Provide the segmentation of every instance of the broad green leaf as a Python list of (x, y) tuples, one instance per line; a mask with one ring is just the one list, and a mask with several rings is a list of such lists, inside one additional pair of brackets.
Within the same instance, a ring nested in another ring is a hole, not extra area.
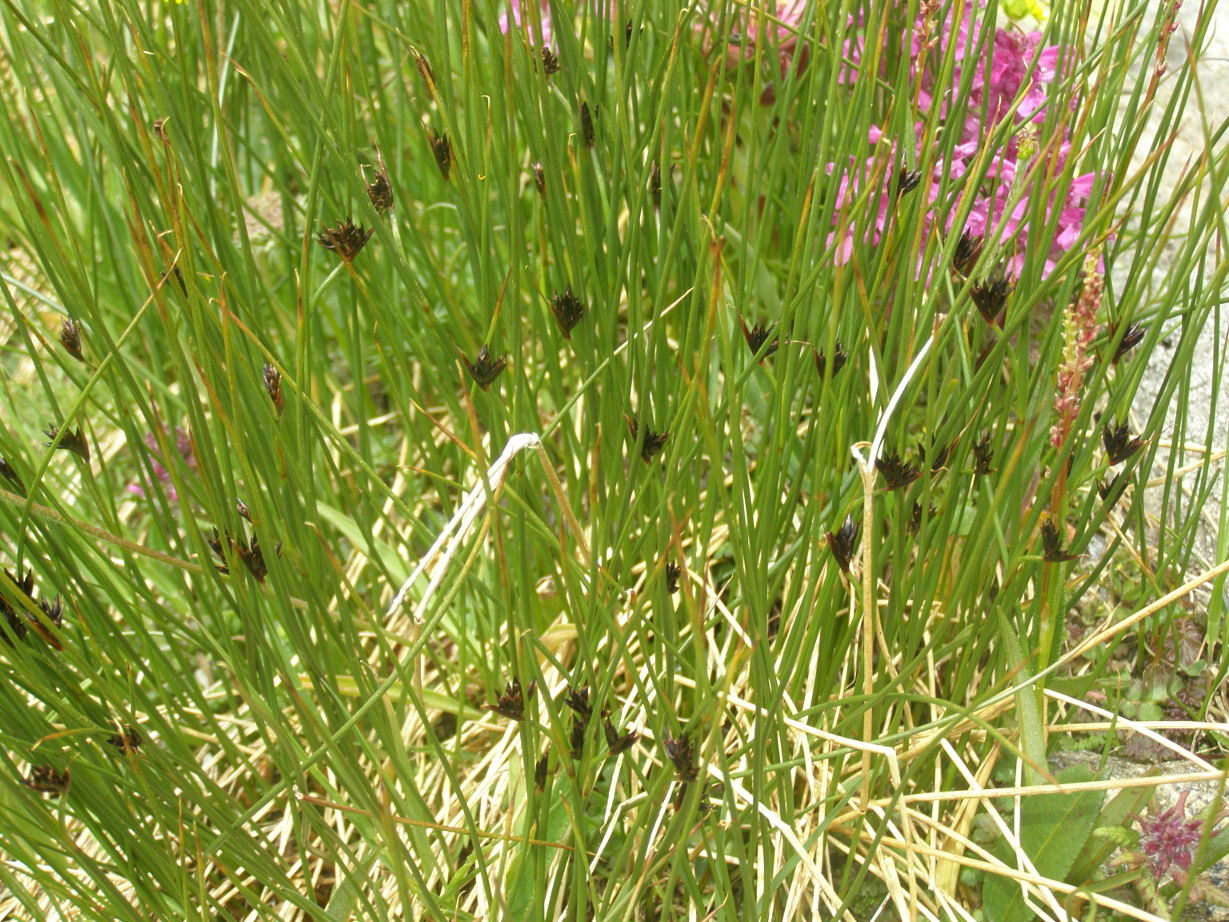
[[(1070, 793), (1055, 793), (1024, 798), (1021, 807), (1020, 843), (1040, 874), (1051, 879), (1064, 880), (1090, 837), (1100, 812), (1103, 795), (1101, 791), (1082, 791)], [(1035, 916), (1025, 903), (1019, 882), (1007, 877), (987, 874), (983, 888), (983, 903), (987, 918), (1000, 922), (1030, 922)], [(1077, 765), (1063, 770), (1056, 776), (1062, 784), (1094, 780), (1095, 776), (1087, 766)], [(1001, 839), (992, 851), (1007, 862), (1012, 863), (1011, 851)]]

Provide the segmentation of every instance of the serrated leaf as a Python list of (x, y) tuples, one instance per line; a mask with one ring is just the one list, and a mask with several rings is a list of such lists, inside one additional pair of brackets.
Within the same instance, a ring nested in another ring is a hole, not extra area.
[[(1100, 814), (1103, 791), (1079, 791), (1068, 793), (1054, 793), (1023, 798), (1021, 806), (1020, 843), (1041, 876), (1064, 881), (1089, 839)], [(1031, 922), (1035, 915), (1025, 904), (1020, 884), (1010, 878), (987, 873), (982, 894), (986, 917), (997, 922)], [(1095, 776), (1086, 765), (1074, 765), (1056, 775), (1061, 784), (1094, 780)], [(1001, 839), (991, 851), (1008, 864), (1015, 865), (1014, 853)]]
[[(1086, 883), (1117, 848), (1130, 843), (1130, 839), (1134, 837), (1131, 831), (1125, 828), (1129, 815), (1141, 813), (1153, 796), (1154, 789), (1146, 787), (1124, 788), (1106, 803), (1097, 822), (1096, 837), (1080, 855), (1070, 872), (1069, 879), (1077, 883)], [(1112, 830), (1128, 837), (1128, 842), (1113, 841)]]

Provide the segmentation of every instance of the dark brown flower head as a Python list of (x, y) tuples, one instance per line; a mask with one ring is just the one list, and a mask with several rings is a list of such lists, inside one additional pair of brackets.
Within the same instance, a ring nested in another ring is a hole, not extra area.
[(56, 595), (50, 603), (45, 597), (39, 600), (39, 608), (47, 619), (57, 627), (62, 626), (63, 620), (63, 604), (59, 595)]
[[(641, 458), (646, 463), (650, 463), (656, 455), (661, 452), (669, 438), (669, 431), (656, 432), (645, 425), (643, 441), (641, 445)], [(639, 440), (640, 428), (638, 421), (624, 415), (634, 444)]]
[(321, 246), (336, 253), (347, 263), (352, 262), (363, 248), (373, 234), (373, 230), (355, 224), (350, 220), (344, 220), (334, 227), (326, 228), (318, 234), (317, 239)]
[(550, 76), (557, 72), (560, 68), (558, 57), (549, 47), (543, 47), (541, 51), (544, 75)]
[(1113, 508), (1125, 491), (1128, 479), (1125, 471), (1120, 473), (1107, 483), (1103, 481), (1098, 482), (1097, 489), (1107, 511)]
[(60, 335), (60, 343), (68, 354), (79, 361), (85, 361), (82, 351), (79, 327), (72, 318), (67, 316), (62, 319)]
[(181, 271), (177, 265), (172, 265), (164, 274), (161, 278), (160, 285), (165, 285), (168, 279), (173, 279), (176, 283), (182, 294), (187, 294), (186, 282)]
[(508, 360), (506, 352), (496, 359), (491, 358), (488, 345), (483, 344), (472, 363), (458, 349), (458, 355), (469, 374), (480, 387), (485, 390), (497, 379), (507, 366)]
[(556, 294), (551, 299), (551, 309), (557, 323), (564, 337), (569, 339), (572, 330), (578, 325), (585, 313), (585, 305), (573, 292), (569, 284), (564, 291)]
[(848, 575), (855, 552), (861, 527), (855, 521), (851, 513), (846, 518), (841, 527), (835, 532), (827, 532), (826, 537), (829, 548), (842, 572)]
[[(229, 567), (226, 561), (225, 549), (221, 538), (215, 528), (206, 540), (209, 546), (213, 552), (221, 562), (215, 566), (219, 572), (225, 574), (229, 574)], [(229, 532), (226, 537), (229, 541)]]
[(696, 781), (699, 777), (693, 741), (689, 735), (685, 734), (679, 738), (667, 737), (662, 741), (669, 759), (674, 767), (679, 780), (688, 783)]
[(88, 463), (90, 459), (90, 450), (88, 442), (80, 426), (74, 431), (66, 430), (61, 434), (60, 429), (54, 425), (44, 431), (49, 440), (46, 447), (54, 446), (59, 449), (72, 452)]
[[(777, 351), (779, 347), (779, 337), (773, 337), (774, 329), (758, 322), (752, 327), (748, 327), (743, 317), (739, 315), (739, 323), (745, 340), (752, 353), (762, 361)], [(761, 356), (761, 349), (764, 350)]]
[(235, 552), (255, 579), (259, 582), (263, 582), (267, 574), (267, 567), (257, 538), (254, 534), (246, 547), (241, 542), (231, 538), (231, 544)]
[(446, 133), (436, 133), (433, 131), (429, 133), (429, 140), (433, 155), (444, 179), (449, 180), (452, 159), (452, 153), (450, 141)]
[(593, 713), (590, 701), (590, 690), (588, 686), (583, 686), (574, 689), (569, 687), (564, 697), (564, 702), (578, 717), (587, 722)]
[(541, 197), (545, 198), (546, 194), (546, 180), (544, 170), (540, 162), (535, 162), (531, 164), (531, 168), (533, 175), (533, 180), (538, 192)]
[(1119, 363), (1125, 355), (1142, 341), (1146, 334), (1146, 327), (1139, 323), (1131, 322), (1124, 332), (1111, 361), (1115, 364)]
[(376, 211), (382, 213), (392, 208), (394, 203), (394, 196), (390, 178), (385, 167), (381, 165), (374, 178), (366, 187), (367, 194)]
[(660, 209), (662, 197), (662, 190), (661, 167), (659, 161), (654, 161), (651, 166), (650, 174), (649, 187), (654, 207)]
[(24, 494), (25, 490), (24, 483), (17, 472), (6, 459), (0, 456), (0, 476), (6, 480), (19, 492)]
[[(0, 608), (12, 638), (6, 634), (5, 639), (8, 645), (13, 646), (13, 638), (20, 640), (26, 637), (29, 627), (29, 616), (20, 602), (6, 598), (6, 592), (0, 592)], [(18, 591), (24, 595), (30, 604), (34, 604), (34, 580), (32, 571), (28, 570), (20, 580), (5, 569), (5, 574), (13, 583)]]
[(52, 766), (46, 765), (32, 766), (28, 777), (21, 780), (24, 784), (36, 792), (58, 797), (66, 793), (70, 784), (70, 772), (67, 768), (61, 771)]
[(631, 730), (622, 735), (608, 717), (603, 719), (603, 729), (610, 756), (615, 757), (628, 750), (639, 738), (638, 732)]
[[(910, 519), (906, 523), (906, 532), (910, 535), (915, 536), (919, 533), (921, 526), (923, 514), (923, 508), (920, 502), (915, 501), (912, 506)], [(934, 504), (930, 504), (928, 510), (928, 514), (931, 518), (938, 512)]]
[[(832, 375), (833, 379), (848, 362), (849, 355), (841, 343), (836, 341), (831, 362)], [(828, 366), (828, 359), (824, 352), (813, 347), (813, 358), (818, 374), (821, 379), (825, 376)]]
[(281, 390), (281, 372), (271, 364), (265, 364), (263, 368), (263, 379), (266, 390), (275, 407), (277, 414), (280, 416), (284, 409), (284, 397)]
[(1109, 424), (1103, 426), (1102, 434), (1104, 447), (1111, 465), (1117, 465), (1127, 460), (1138, 451), (1144, 443), (1143, 437), (1139, 436), (1131, 437), (1127, 423), (1117, 425)]
[(982, 252), (984, 241), (982, 237), (969, 234), (967, 230), (962, 232), (957, 242), (952, 258), (952, 267), (963, 275), (968, 276), (975, 266)]
[(425, 56), (418, 52), (412, 52), (414, 56), (416, 65), (419, 72), (433, 97), (437, 92), (435, 79), (433, 69), (429, 61)]
[(125, 726), (122, 732), (108, 736), (107, 743), (125, 754), (132, 754), (138, 751), (143, 741), (141, 735), (137, 729), (131, 726)]
[(535, 764), (534, 776), (535, 786), (539, 793), (544, 792), (548, 775), (549, 761), (548, 755), (544, 753)]
[(510, 719), (520, 721), (525, 717), (524, 708), (525, 702), (533, 697), (536, 687), (536, 682), (532, 682), (523, 690), (519, 679), (514, 678), (507, 685), (504, 691), (498, 698), (495, 705), (484, 705), (484, 709), (498, 713)]
[(1000, 324), (999, 317), (1005, 306), (1007, 299), (1012, 292), (1014, 285), (1004, 277), (991, 280), (987, 279), (976, 283), (970, 289), (971, 298), (986, 322), (993, 324)]
[(907, 462), (895, 451), (885, 451), (881, 457), (876, 460), (876, 468), (884, 477), (889, 490), (896, 490), (907, 486), (916, 480), (921, 476), (921, 470), (918, 465)]
[(975, 459), (974, 475), (983, 476), (994, 473), (993, 464), (993, 452), (990, 435), (987, 434), (973, 444), (973, 451)]
[(1070, 554), (1062, 548), (1061, 539), (1058, 527), (1048, 519), (1041, 524), (1041, 532), (1043, 548), (1043, 556), (1045, 561), (1053, 563), (1070, 561), (1078, 559), (1079, 555)]
[(586, 146), (592, 148), (595, 142), (595, 130), (592, 113), (589, 105), (587, 101), (582, 101), (580, 105), (579, 111), (583, 138)]
[(920, 183), (922, 175), (921, 170), (909, 170), (906, 166), (901, 166), (898, 171), (896, 183), (896, 192), (897, 196), (902, 196), (916, 189)]
[(236, 500), (236, 510), (240, 516), (249, 522), (252, 521), (250, 510), (247, 504), (241, 500)]
[(917, 447), (918, 456), (929, 466), (930, 473), (935, 474), (945, 469), (952, 447), (952, 443), (943, 444), (935, 442), (928, 451), (919, 443)]
[(669, 594), (674, 594), (678, 592), (681, 573), (681, 566), (676, 562), (671, 560), (666, 562), (665, 567), (665, 581), (667, 590)]
[(579, 761), (583, 755), (585, 738), (588, 722), (577, 718), (573, 720), (570, 735), (570, 742), (571, 756), (574, 761)]

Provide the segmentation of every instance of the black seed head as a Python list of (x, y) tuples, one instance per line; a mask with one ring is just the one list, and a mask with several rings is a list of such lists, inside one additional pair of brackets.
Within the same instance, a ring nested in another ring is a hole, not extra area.
[(580, 719), (574, 719), (572, 725), (570, 735), (570, 740), (571, 756), (574, 761), (579, 761), (583, 755), (585, 736), (588, 722)]
[(113, 734), (107, 739), (108, 744), (114, 747), (124, 754), (131, 754), (138, 751), (143, 741), (141, 735), (137, 729), (131, 726), (125, 726), (122, 733)]
[(542, 47), (541, 52), (544, 74), (548, 76), (552, 75), (560, 70), (560, 64), (557, 56), (549, 47)]
[(165, 284), (168, 279), (174, 279), (182, 294), (187, 294), (186, 283), (182, 273), (177, 265), (172, 265), (164, 274), (161, 278), (160, 284)]
[(564, 698), (564, 702), (578, 717), (587, 722), (593, 713), (590, 701), (590, 690), (588, 686), (584, 686), (575, 689), (569, 688)]
[[(12, 602), (0, 592), (0, 611), (4, 616), (6, 624), (13, 638), (5, 635), (6, 642), (12, 647), (14, 638), (20, 641), (26, 637), (29, 627), (29, 617), (19, 602)], [(28, 570), (20, 579), (12, 575), (9, 571), (5, 570), (5, 574), (15, 585), (17, 590), (26, 596), (30, 603), (34, 603), (33, 591), (34, 587), (34, 581), (32, 571)]]
[(326, 228), (318, 234), (317, 239), (321, 246), (335, 253), (348, 263), (352, 262), (373, 234), (373, 230), (355, 224), (350, 220), (345, 220), (334, 227)]
[(1113, 508), (1125, 491), (1127, 480), (1126, 471), (1118, 473), (1110, 482), (1099, 481), (1097, 487), (1098, 491), (1107, 511)]
[(507, 685), (504, 692), (498, 697), (496, 704), (483, 706), (486, 710), (490, 710), (510, 719), (520, 721), (524, 719), (524, 707), (526, 700), (531, 700), (536, 689), (536, 683), (532, 682), (523, 690), (519, 679), (514, 678)]
[(962, 231), (952, 257), (952, 267), (962, 275), (968, 276), (975, 266), (982, 252), (984, 241), (982, 237), (971, 235), (966, 231)]
[(551, 300), (552, 313), (564, 337), (569, 339), (572, 330), (578, 325), (585, 312), (585, 305), (573, 292), (569, 284), (563, 292), (555, 294)]
[(249, 522), (252, 522), (250, 510), (246, 503), (241, 500), (236, 500), (236, 510), (240, 516)]
[(544, 792), (548, 775), (549, 759), (547, 754), (543, 754), (537, 761), (535, 765), (534, 776), (535, 786), (539, 793)]
[(848, 575), (857, 545), (860, 528), (850, 513), (840, 528), (835, 532), (828, 532), (826, 536), (829, 548), (842, 572)]
[(59, 449), (72, 452), (88, 463), (90, 459), (90, 450), (88, 442), (80, 426), (74, 431), (65, 430), (61, 435), (59, 427), (51, 426), (45, 432), (48, 438), (47, 447), (54, 445)]
[[(212, 551), (221, 562), (216, 565), (219, 572), (225, 574), (229, 574), (229, 569), (222, 540), (215, 527), (212, 531), (211, 536), (206, 539), (209, 546)], [(227, 538), (229, 542), (229, 532)]]
[[(645, 426), (644, 431), (644, 438), (641, 448), (641, 457), (646, 463), (650, 463), (655, 456), (661, 452), (669, 438), (669, 431), (657, 432)], [(637, 420), (625, 416), (633, 443), (639, 440), (640, 426)]]
[(24, 483), (17, 472), (6, 459), (0, 457), (0, 476), (6, 480), (19, 492), (24, 494), (25, 490)]
[(896, 183), (896, 193), (898, 197), (906, 194), (916, 189), (920, 183), (922, 175), (920, 170), (909, 170), (907, 167), (901, 166), (898, 171)]
[[(831, 363), (833, 379), (848, 362), (849, 354), (838, 340), (835, 344)], [(813, 357), (818, 374), (821, 379), (824, 377), (829, 364), (824, 352), (813, 348)]]
[[(739, 323), (744, 337), (753, 355), (759, 356), (761, 362), (777, 351), (779, 347), (779, 337), (773, 337), (774, 328), (768, 327), (761, 323), (757, 323), (752, 327), (748, 328), (743, 317), (739, 314)], [(765, 350), (760, 356), (761, 349)]]
[[(39, 607), (45, 617), (53, 624), (57, 627), (61, 627), (63, 622), (63, 603), (59, 595), (56, 595), (52, 601), (48, 602), (45, 597), (39, 600)], [(53, 644), (58, 649), (58, 642), (53, 640)]]
[(545, 198), (546, 194), (546, 180), (543, 168), (540, 162), (534, 162), (531, 166), (534, 183), (540, 196)]
[(595, 142), (595, 131), (592, 112), (587, 101), (582, 101), (579, 110), (583, 138), (587, 147), (592, 148)]
[(921, 470), (916, 464), (908, 463), (895, 451), (886, 451), (876, 462), (876, 468), (884, 477), (889, 490), (896, 490), (907, 486), (916, 480), (921, 476)]
[(649, 186), (651, 197), (655, 208), (661, 208), (662, 191), (661, 168), (659, 162), (655, 161), (651, 165)]
[(508, 362), (506, 352), (497, 359), (492, 359), (489, 352), (489, 347), (484, 344), (472, 363), (458, 349), (458, 355), (466, 369), (477, 384), (485, 390), (497, 379), (504, 370)]
[(1124, 332), (1115, 351), (1112, 361), (1115, 364), (1119, 363), (1124, 356), (1144, 339), (1146, 332), (1146, 327), (1139, 323), (1131, 322)]
[(998, 319), (1014, 286), (1006, 279), (1001, 277), (993, 280), (984, 280), (973, 285), (970, 290), (970, 295), (974, 303), (985, 320), (992, 324), (999, 323)]
[(48, 765), (31, 766), (30, 775), (21, 781), (27, 786), (36, 792), (58, 797), (67, 792), (70, 782), (70, 773), (67, 768), (62, 771)]
[(628, 731), (625, 735), (620, 733), (609, 718), (603, 718), (603, 729), (610, 756), (615, 757), (628, 750), (639, 739), (639, 734), (635, 731)]
[(1127, 460), (1138, 451), (1145, 442), (1142, 436), (1131, 437), (1127, 423), (1116, 425), (1108, 424), (1103, 427), (1102, 434), (1104, 447), (1111, 465), (1117, 465)]
[(693, 743), (689, 734), (678, 738), (668, 737), (664, 739), (663, 744), (669, 759), (673, 765), (679, 780), (687, 783), (696, 781), (698, 777), (698, 770)]
[(265, 364), (263, 368), (263, 379), (266, 390), (275, 407), (277, 414), (280, 416), (284, 409), (284, 398), (280, 387), (281, 377), (280, 371), (271, 364)]
[(973, 444), (973, 451), (975, 459), (974, 475), (983, 476), (995, 473), (992, 466), (993, 458), (993, 450), (990, 443), (991, 439), (988, 433)]
[[(915, 501), (912, 505), (911, 515), (906, 525), (906, 531), (909, 535), (916, 536), (920, 530), (923, 514), (923, 508), (920, 502)], [(928, 515), (932, 517), (936, 514), (937, 510), (933, 504), (929, 504)]]
[(952, 447), (952, 443), (942, 444), (935, 442), (928, 451), (919, 444), (918, 449), (919, 457), (928, 464), (931, 473), (936, 474), (945, 469)]
[(385, 212), (392, 208), (394, 201), (393, 190), (389, 176), (385, 167), (381, 165), (374, 178), (366, 187), (367, 194), (374, 208), (381, 213)]
[(665, 567), (665, 581), (667, 590), (669, 594), (674, 594), (678, 592), (681, 573), (681, 568), (679, 564), (671, 560), (666, 562)]
[(452, 159), (451, 145), (446, 133), (435, 134), (432, 130), (429, 134), (429, 140), (433, 155), (444, 179), (449, 180)]
[(70, 317), (65, 316), (62, 320), (60, 335), (60, 343), (68, 354), (79, 361), (84, 361), (81, 345), (80, 332), (76, 322)]
[(1046, 520), (1041, 527), (1041, 532), (1043, 547), (1043, 556), (1046, 561), (1052, 563), (1076, 560), (1079, 555), (1070, 554), (1063, 550), (1059, 531), (1052, 521)]
[(231, 538), (231, 544), (234, 550), (254, 578), (259, 582), (263, 582), (267, 574), (267, 568), (257, 537), (253, 534), (246, 548), (241, 542)]

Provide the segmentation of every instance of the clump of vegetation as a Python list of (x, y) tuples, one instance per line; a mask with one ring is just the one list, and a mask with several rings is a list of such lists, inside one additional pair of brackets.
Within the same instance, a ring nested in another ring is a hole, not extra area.
[[(1199, 895), (1199, 872), (1229, 849), (1219, 815), (1149, 802), (1157, 782), (1105, 795), (1104, 762), (1056, 773), (1048, 759), (1057, 748), (1115, 748), (1151, 733), (1197, 768), (1224, 758), (1224, 565), (1193, 566), (1200, 515), (1226, 506), (1222, 456), (1186, 394), (1194, 342), (1224, 300), (1218, 196), (1196, 194), (1229, 167), (1224, 147), (1180, 165), (1164, 143), (1193, 98), (1193, 66), (1166, 67), (1177, 7), (1145, 0), (1040, 5), (986, 2), (477, 0), (467, 3), (102, 0), (81, 7), (39, 0), (0, 7), (0, 297), (1, 732), (0, 917), (34, 919), (629, 919), (1026, 918), (1112, 910), (1141, 918)], [(1139, 396), (1147, 362), (1170, 363), (1155, 400)], [(1147, 671), (1181, 650), (1181, 682)], [(1167, 285), (1149, 284), (1164, 255)]]

